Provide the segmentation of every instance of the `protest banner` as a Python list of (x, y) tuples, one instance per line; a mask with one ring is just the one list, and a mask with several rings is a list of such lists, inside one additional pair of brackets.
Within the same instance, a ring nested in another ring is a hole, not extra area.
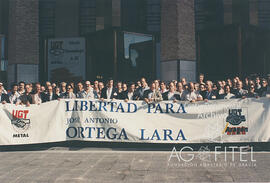
[(166, 101), (148, 104), (142, 101), (132, 101), (126, 102), (119, 100), (111, 100), (107, 101), (80, 99), (73, 100), (63, 99), (59, 101), (54, 101), (28, 107), (9, 104), (0, 105), (0, 145), (28, 144), (37, 143), (57, 142), (61, 141), (74, 140), (113, 142), (161, 143), (212, 143), (235, 142), (270, 142), (270, 102), (269, 98), (254, 99), (242, 99), (220, 100), (194, 103), (184, 102), (174, 103), (170, 101)]

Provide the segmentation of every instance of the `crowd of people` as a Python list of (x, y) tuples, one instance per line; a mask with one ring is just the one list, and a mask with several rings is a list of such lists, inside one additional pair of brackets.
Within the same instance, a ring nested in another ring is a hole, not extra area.
[(179, 101), (190, 101), (190, 102), (238, 98), (253, 98), (264, 97), (270, 95), (270, 77), (266, 78), (257, 77), (253, 78), (246, 77), (243, 81), (238, 77), (234, 77), (233, 79), (221, 80), (214, 83), (209, 80), (205, 80), (204, 74), (200, 74), (197, 83), (187, 82), (185, 78), (183, 78), (179, 81), (174, 80), (168, 83), (159, 80), (155, 80), (149, 83), (147, 82), (146, 78), (142, 78), (138, 81), (133, 83), (126, 83), (119, 81), (115, 83), (113, 79), (109, 79), (105, 85), (104, 82), (96, 80), (92, 83), (89, 81), (83, 81), (76, 83), (70, 82), (72, 83), (61, 82), (59, 85), (48, 81), (43, 85), (39, 83), (26, 83), (22, 81), (17, 84), (13, 84), (10, 90), (6, 91), (2, 83), (0, 81), (0, 100), (2, 104), (9, 103), (20, 105), (40, 104), (48, 101), (64, 99), (74, 99), (78, 98), (83, 99), (98, 99), (102, 100), (107, 99), (116, 99), (128, 101), (131, 100), (144, 100), (146, 103), (157, 102), (164, 100)]

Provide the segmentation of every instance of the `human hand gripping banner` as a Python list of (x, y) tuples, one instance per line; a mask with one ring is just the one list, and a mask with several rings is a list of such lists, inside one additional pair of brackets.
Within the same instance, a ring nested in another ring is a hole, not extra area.
[(253, 99), (240, 99), (222, 100), (194, 103), (184, 102), (174, 103), (170, 101), (148, 104), (142, 101), (132, 101), (126, 102), (118, 100), (101, 101), (99, 100), (82, 100), (84, 99), (54, 101), (28, 107), (9, 104), (0, 105), (0, 145), (28, 144), (55, 142), (73, 140), (119, 142), (154, 143), (212, 143), (235, 142), (270, 142), (270, 98)]

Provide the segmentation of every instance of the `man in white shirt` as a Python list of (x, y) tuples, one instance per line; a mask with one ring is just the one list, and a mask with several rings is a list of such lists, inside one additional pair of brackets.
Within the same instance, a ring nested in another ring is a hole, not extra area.
[(150, 89), (145, 91), (144, 92), (143, 97), (144, 95), (144, 100), (146, 103), (157, 102), (161, 101), (163, 100), (162, 95), (158, 89), (156, 89), (156, 86), (154, 82), (152, 82), (150, 86)]
[(181, 100), (180, 95), (175, 89), (175, 86), (173, 82), (172, 81), (169, 85), (169, 91), (168, 91), (163, 94), (162, 95), (163, 100), (173, 100), (175, 103), (177, 100)]
[(88, 98), (94, 99), (93, 87), (92, 89), (90, 81), (86, 81), (85, 84), (85, 89), (82, 94), (82, 98), (87, 98), (90, 99)]
[(122, 100), (123, 98), (126, 102), (130, 100), (136, 100), (136, 95), (135, 90), (136, 86), (135, 88), (135, 83), (131, 83), (128, 88), (128, 90), (123, 93), (123, 97)]
[(186, 93), (187, 95), (188, 91), (184, 90), (183, 84), (180, 82), (178, 82), (177, 85), (177, 90), (180, 97), (180, 100), (185, 100), (186, 96)]
[(166, 83), (162, 81), (160, 85), (160, 90), (161, 94), (166, 93), (168, 91), (166, 87)]
[(18, 85), (18, 90), (16, 91), (20, 94), (18, 95), (23, 95), (21, 94), (25, 93), (25, 82), (21, 81), (20, 81)]
[(198, 101), (202, 101), (203, 99), (203, 97), (199, 94), (195, 92), (194, 84), (191, 82), (188, 84), (188, 92), (185, 97), (185, 100), (188, 101), (193, 102)]
[(117, 90), (113, 87), (113, 83), (114, 83), (112, 79), (109, 79), (108, 84), (107, 82), (107, 87), (103, 88), (101, 92), (101, 99), (116, 99), (117, 97)]
[(225, 94), (221, 94), (220, 97), (220, 99), (229, 99), (236, 98), (235, 95), (230, 92), (230, 87), (231, 86), (227, 85), (225, 87)]

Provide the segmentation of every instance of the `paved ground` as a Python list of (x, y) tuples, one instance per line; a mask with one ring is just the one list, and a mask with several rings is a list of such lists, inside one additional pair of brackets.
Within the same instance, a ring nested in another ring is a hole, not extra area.
[[(226, 154), (226, 162), (225, 159), (225, 154), (217, 155), (217, 163), (214, 159), (215, 155), (214, 152), (185, 152), (180, 155), (179, 150), (173, 153), (169, 151), (118, 151), (114, 150), (90, 148), (90, 149), (71, 150), (67, 149), (51, 149), (43, 151), (0, 152), (0, 182), (16, 182), (20, 183), (29, 182), (96, 182), (110, 182), (112, 183), (119, 182), (197, 182), (201, 181), (208, 182), (212, 181), (225, 182), (244, 182), (248, 181), (255, 182), (261, 181), (270, 182), (269, 166), (270, 168), (270, 152), (256, 152), (243, 155), (243, 160), (247, 160), (247, 162), (240, 162), (240, 152), (234, 153), (234, 161), (232, 161), (232, 152)], [(193, 159), (189, 162), (185, 164), (183, 160), (188, 160)], [(251, 160), (257, 160), (253, 163)]]

